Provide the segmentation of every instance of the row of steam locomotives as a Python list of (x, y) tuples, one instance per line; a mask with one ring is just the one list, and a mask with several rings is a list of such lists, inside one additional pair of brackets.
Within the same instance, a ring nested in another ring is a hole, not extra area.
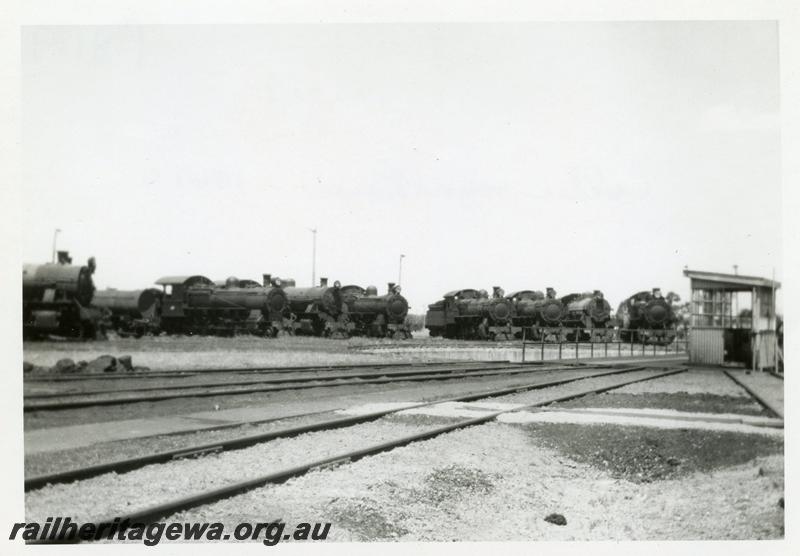
[(317, 287), (297, 287), (294, 280), (283, 280), (264, 273), (262, 282), (231, 277), (223, 281), (213, 281), (202, 275), (162, 277), (154, 283), (160, 287), (126, 291), (112, 289), (96, 291), (92, 278), (96, 268), (93, 258), (84, 266), (73, 265), (67, 252), (59, 252), (58, 262), (23, 266), (23, 329), (26, 340), (53, 335), (91, 339), (106, 330), (113, 330), (123, 337), (161, 334), (218, 335), (250, 334), (272, 337), (282, 333), (343, 338), (355, 335), (404, 339), (412, 337), (406, 321), (408, 303), (401, 294), (399, 285), (389, 283), (387, 293), (380, 295), (374, 285), (365, 288), (355, 285), (342, 286), (337, 280), (331, 287), (325, 277)]
[[(109, 329), (123, 336), (166, 334), (230, 335), (244, 333), (269, 337), (284, 333), (342, 338), (354, 335), (403, 339), (412, 337), (406, 319), (409, 307), (398, 286), (390, 282), (387, 293), (380, 295), (374, 286), (342, 285), (337, 281), (331, 287), (324, 277), (316, 287), (297, 287), (294, 280), (282, 280), (265, 273), (261, 282), (232, 278), (216, 282), (200, 275), (163, 277), (154, 283), (160, 287), (126, 291), (110, 289), (96, 292), (92, 277), (97, 267), (92, 257), (85, 265), (74, 265), (67, 252), (58, 252), (58, 262), (23, 266), (23, 328), (25, 339), (52, 335), (90, 339)], [(599, 342), (615, 340), (666, 345), (675, 339), (677, 317), (672, 305), (680, 299), (672, 293), (665, 298), (658, 288), (633, 294), (619, 305), (615, 318), (601, 291), (574, 293), (559, 298), (552, 287), (542, 291), (522, 290), (506, 295), (502, 288), (495, 287), (491, 298), (485, 290), (464, 289), (449, 292), (427, 309), (426, 326), (433, 337), (468, 339), (509, 340), (522, 337), (548, 342), (582, 341)]]
[(534, 341), (555, 342), (600, 342), (619, 341), (663, 345), (671, 344), (676, 336), (677, 312), (672, 306), (681, 299), (673, 293), (664, 298), (659, 288), (634, 294), (620, 304), (615, 317), (611, 316), (611, 307), (601, 291), (574, 293), (558, 298), (553, 288), (547, 288), (545, 293), (535, 290), (522, 290), (506, 295), (502, 288), (494, 286), (492, 297), (485, 290), (465, 289), (448, 292), (438, 301), (429, 306), (425, 322), (431, 336), (458, 339), (506, 340), (523, 337)]

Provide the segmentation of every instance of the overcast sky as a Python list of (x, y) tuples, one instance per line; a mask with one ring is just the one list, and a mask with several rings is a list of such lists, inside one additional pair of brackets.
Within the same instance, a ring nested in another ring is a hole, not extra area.
[(312, 227), (318, 227), (317, 275), (381, 289), (398, 277), (398, 257), (404, 253), (402, 285), (415, 313), (449, 290), (461, 288), (557, 289), (560, 294), (601, 288), (614, 306), (633, 292), (657, 286), (689, 295), (682, 267), (747, 274), (781, 277), (779, 71), (775, 22), (659, 22), (655, 23), (407, 24), (208, 26), (29, 27), (23, 31), (22, 140), (26, 263), (49, 260), (54, 229), (60, 227), (59, 248), (69, 249), (77, 263), (95, 255), (98, 287), (145, 288), (162, 275), (200, 273), (217, 280), (231, 275), (259, 279), (262, 271), (310, 283)]

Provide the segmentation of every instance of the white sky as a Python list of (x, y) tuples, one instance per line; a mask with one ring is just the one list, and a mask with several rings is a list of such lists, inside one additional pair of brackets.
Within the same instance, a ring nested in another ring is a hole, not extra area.
[(317, 275), (385, 289), (387, 281), (397, 281), (399, 253), (404, 253), (402, 288), (417, 314), (448, 290), (460, 288), (557, 289), (559, 294), (601, 288), (614, 306), (633, 292), (657, 286), (689, 295), (683, 267), (739, 273), (781, 277), (780, 147), (777, 27), (774, 22), (662, 22), (654, 23), (577, 23), (66, 27), (27, 27), (22, 34), (23, 258), (30, 263), (49, 260), (53, 230), (60, 227), (59, 248), (69, 249), (77, 263), (95, 255), (98, 287), (143, 288), (162, 275), (200, 273), (216, 280), (230, 275), (259, 279), (262, 272), (311, 281), (311, 227), (318, 226)]

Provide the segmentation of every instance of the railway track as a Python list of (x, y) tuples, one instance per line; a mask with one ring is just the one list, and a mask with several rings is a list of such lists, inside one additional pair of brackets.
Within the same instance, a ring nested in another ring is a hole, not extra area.
[(371, 421), (408, 409), (426, 407), (447, 402), (464, 402), (561, 385), (586, 379), (644, 370), (644, 367), (629, 367), (549, 380), (541, 380), (531, 383), (498, 389), (475, 392), (428, 402), (424, 402), (400, 408), (378, 411), (362, 415), (338, 418), (316, 423), (235, 438), (225, 441), (201, 444), (130, 458), (54, 473), (32, 477), (25, 480), (25, 491), (43, 487), (48, 484), (67, 482), (86, 478), (109, 472), (121, 473), (147, 465), (165, 462), (184, 457), (243, 448), (278, 438), (292, 437), (309, 432), (323, 431)]
[(265, 378), (243, 381), (209, 382), (174, 385), (144, 386), (95, 390), (70, 390), (57, 392), (26, 394), (25, 399), (30, 400), (47, 399), (74, 396), (112, 394), (123, 392), (140, 392), (179, 389), (242, 386), (262, 384), (280, 384), (334, 381), (346, 379), (362, 379), (423, 376), (427, 375), (470, 374), (477, 376), (483, 371), (492, 371), (508, 369), (513, 369), (520, 373), (544, 370), (576, 368), (572, 366), (525, 366), (509, 364), (468, 367), (460, 367), (446, 366), (442, 369), (428, 368), (420, 370), (390, 371), (386, 372), (379, 370), (367, 373), (350, 373), (338, 374), (326, 373), (319, 376), (279, 378)]
[(768, 370), (764, 372), (766, 372), (771, 375), (781, 380), (784, 380), (784, 375), (781, 373), (777, 372), (773, 370)]
[[(83, 372), (64, 375), (34, 375), (25, 377), (25, 382), (70, 382), (75, 381), (148, 379), (169, 378), (181, 378), (209, 374), (272, 374), (314, 372), (342, 371), (347, 370), (401, 368), (426, 368), (446, 365), (454, 367), (479, 367), (488, 363), (493, 364), (512, 364), (508, 359), (486, 362), (464, 361), (448, 361), (362, 364), (324, 365), (290, 366), (272, 367), (266, 366), (244, 367), (222, 367), (143, 371), (139, 372), (89, 373)], [(549, 362), (534, 361), (524, 363), (528, 365), (541, 365)]]
[[(656, 379), (686, 371), (685, 367), (625, 380), (599, 387), (590, 387), (580, 391), (551, 397), (541, 401), (515, 408), (491, 412), (481, 416), (467, 419), (421, 432), (311, 461), (285, 469), (181, 497), (129, 512), (125, 515), (115, 515), (108, 518), (91, 521), (95, 523), (110, 523), (117, 519), (123, 522), (128, 520), (132, 523), (149, 523), (184, 510), (204, 505), (240, 494), (262, 486), (284, 482), (291, 478), (303, 475), (311, 470), (335, 464), (355, 461), (359, 459), (432, 438), (457, 430), (490, 422), (502, 414), (539, 408), (555, 403), (589, 395), (608, 391), (638, 382)], [(473, 394), (457, 398), (452, 401), (469, 401), (503, 395), (498, 391)], [(402, 409), (379, 412), (372, 414), (346, 418), (346, 420), (368, 418), (372, 419), (411, 408), (407, 407)], [(640, 367), (610, 371), (602, 374), (622, 374), (642, 370)], [(421, 404), (412, 407), (420, 407), (442, 403), (443, 399), (436, 402)], [(548, 383), (540, 383), (527, 388), (543, 388)], [(581, 378), (587, 379), (601, 375), (601, 372)], [(517, 392), (521, 388), (505, 389)], [(75, 540), (59, 542), (80, 542)]]
[[(83, 392), (60, 393), (26, 396), (23, 408), (25, 412), (50, 410), (54, 411), (79, 408), (147, 402), (153, 402), (183, 398), (193, 398), (243, 395), (247, 394), (328, 387), (377, 384), (386, 384), (396, 382), (410, 382), (437, 381), (490, 376), (502, 376), (542, 372), (552, 370), (567, 370), (575, 367), (559, 366), (550, 368), (538, 366), (530, 367), (510, 364), (514, 367), (504, 366), (463, 371), (455, 370), (404, 372), (391, 375), (384, 373), (381, 378), (376, 378), (374, 373), (358, 377), (351, 375), (341, 375), (287, 379), (271, 379), (257, 382), (255, 387), (229, 388), (231, 384), (208, 386), (189, 385), (146, 388), (129, 390), (128, 393), (143, 391), (159, 391), (160, 393), (135, 396), (119, 396), (95, 399), (69, 399), (75, 397), (117, 393), (119, 391)], [(212, 388), (205, 390), (196, 390), (199, 388)], [(62, 401), (47, 401), (57, 399)]]
[(782, 419), (784, 418), (783, 412), (779, 410), (751, 387), (747, 385), (733, 374), (727, 370), (723, 370), (724, 374), (743, 389), (770, 414), (775, 417)]

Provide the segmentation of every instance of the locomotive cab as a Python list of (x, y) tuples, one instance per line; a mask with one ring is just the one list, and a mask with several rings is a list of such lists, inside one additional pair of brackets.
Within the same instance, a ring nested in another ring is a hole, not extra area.
[(198, 286), (212, 286), (215, 284), (209, 279), (200, 275), (193, 275), (189, 276), (169, 276), (161, 278), (154, 283), (163, 286), (163, 295), (162, 317), (166, 319), (182, 318), (185, 317), (185, 307), (188, 288)]

